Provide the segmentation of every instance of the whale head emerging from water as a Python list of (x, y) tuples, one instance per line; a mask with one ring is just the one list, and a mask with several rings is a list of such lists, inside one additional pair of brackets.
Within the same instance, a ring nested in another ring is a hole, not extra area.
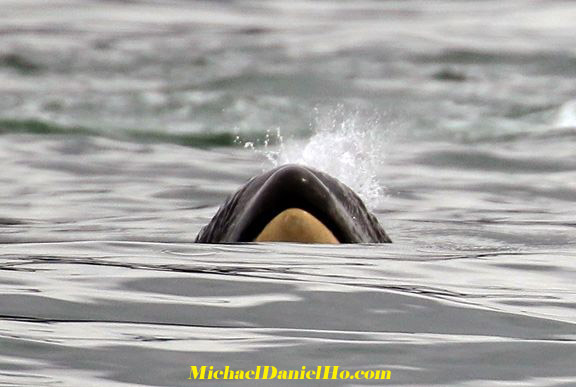
[(271, 170), (253, 178), (225, 202), (210, 222), (201, 230), (196, 239), (198, 243), (274, 242), (321, 243), (385, 243), (391, 241), (374, 215), (369, 212), (359, 197), (348, 187), (329, 175), (304, 166), (289, 164)]

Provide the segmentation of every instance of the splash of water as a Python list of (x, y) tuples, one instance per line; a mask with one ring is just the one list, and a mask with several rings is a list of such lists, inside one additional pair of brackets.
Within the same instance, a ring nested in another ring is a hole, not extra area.
[(317, 112), (315, 122), (311, 125), (314, 134), (309, 139), (285, 139), (278, 128), (275, 133), (268, 132), (260, 147), (251, 142), (245, 142), (243, 147), (251, 149), (260, 154), (264, 155), (272, 167), (293, 163), (308, 166), (332, 175), (351, 188), (362, 198), (368, 208), (373, 209), (380, 204), (385, 195), (385, 189), (378, 179), (377, 174), (383, 163), (385, 154), (384, 149), (385, 143), (382, 138), (383, 131), (379, 118), (372, 116), (367, 117), (358, 112), (344, 114), (343, 108), (339, 108), (327, 114), (321, 114)]

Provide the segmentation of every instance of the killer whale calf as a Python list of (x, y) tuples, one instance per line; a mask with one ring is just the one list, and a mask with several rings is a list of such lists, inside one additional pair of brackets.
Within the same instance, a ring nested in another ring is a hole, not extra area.
[(226, 200), (208, 224), (201, 229), (196, 239), (196, 243), (276, 242), (321, 243), (331, 244), (350, 243), (390, 243), (390, 239), (374, 215), (370, 213), (358, 195), (348, 187), (330, 175), (305, 166), (294, 164), (286, 164), (254, 177), (250, 180), (234, 194)]

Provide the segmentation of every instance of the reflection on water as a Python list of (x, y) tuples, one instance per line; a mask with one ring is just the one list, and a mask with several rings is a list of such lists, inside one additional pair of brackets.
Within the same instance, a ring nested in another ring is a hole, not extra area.
[[(348, 369), (390, 369), (392, 385), (501, 385), (568, 386), (576, 384), (576, 259), (576, 177), (574, 101), (574, 4), (567, 2), (296, 2), (125, 2), (4, 0), (0, 20), (0, 382), (9, 385), (187, 385), (191, 364), (250, 369), (262, 364), (291, 369), (332, 364)], [(294, 244), (203, 245), (191, 243), (225, 198), (250, 177), (273, 165), (266, 155), (278, 162), (301, 161), (332, 172), (365, 196), (395, 243), (387, 245), (311, 246)], [(234, 145), (236, 137), (256, 143), (278, 129), (284, 139), (256, 152)], [(346, 381), (306, 381), (305, 385), (346, 385)], [(235, 385), (277, 385), (262, 381)]]

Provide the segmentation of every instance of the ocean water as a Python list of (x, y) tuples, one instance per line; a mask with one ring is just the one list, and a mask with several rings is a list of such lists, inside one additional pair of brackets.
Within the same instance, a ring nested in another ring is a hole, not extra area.
[[(401, 385), (422, 386), (576, 386), (576, 3), (568, 1), (290, 1), (0, 0), (0, 386), (221, 385), (216, 381), (188, 381), (191, 364), (247, 370), (266, 365), (288, 370), (328, 365), (350, 370), (390, 369), (391, 380), (233, 381), (225, 384), (240, 386), (300, 385), (305, 386)], [(194, 237), (226, 198), (252, 176), (283, 162), (305, 163), (327, 171), (353, 187), (365, 199), (395, 243), (385, 245), (314, 246), (295, 244), (194, 245)]]

